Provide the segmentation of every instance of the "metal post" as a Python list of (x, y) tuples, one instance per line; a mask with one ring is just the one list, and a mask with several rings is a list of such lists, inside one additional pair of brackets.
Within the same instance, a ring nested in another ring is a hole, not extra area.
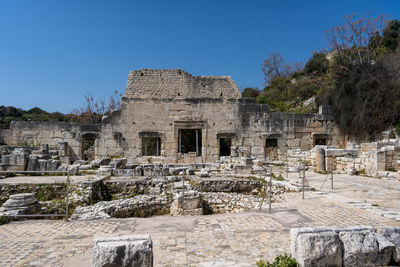
[(303, 163), (302, 179), (302, 199), (304, 199), (305, 189), (305, 163)]
[(69, 177), (69, 173), (67, 168), (67, 185), (66, 200), (66, 221), (68, 221), (69, 213), (69, 184), (70, 182)]
[(287, 151), (286, 153), (286, 157), (287, 155), (286, 160), (286, 176), (288, 179), (289, 167), (289, 162), (288, 158), (289, 160), (288, 153)]
[(333, 166), (331, 166), (330, 170), (331, 168), (331, 189), (333, 189)]
[(200, 155), (199, 154), (199, 151), (198, 142), (199, 144), (198, 139), (198, 129), (196, 129), (196, 156)]
[(145, 155), (147, 156), (148, 155), (147, 152), (147, 140), (145, 139), (144, 143), (145, 141)]
[(184, 194), (185, 190), (184, 179), (184, 174), (182, 177), (182, 197), (181, 201), (182, 209), (182, 215), (184, 215), (184, 210), (185, 212), (184, 205)]
[(272, 166), (271, 164), (270, 169), (271, 173), (268, 185), (269, 185), (269, 213), (272, 213), (272, 206), (271, 208), (272, 203), (271, 205), (272, 199)]

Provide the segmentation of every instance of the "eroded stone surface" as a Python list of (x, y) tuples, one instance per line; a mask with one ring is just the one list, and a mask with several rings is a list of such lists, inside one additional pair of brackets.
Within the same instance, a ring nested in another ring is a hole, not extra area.
[(92, 267), (108, 267), (112, 266), (129, 267), (135, 266), (140, 267), (153, 267), (153, 247), (151, 237), (148, 235), (124, 235), (126, 236), (95, 238), (94, 243)]

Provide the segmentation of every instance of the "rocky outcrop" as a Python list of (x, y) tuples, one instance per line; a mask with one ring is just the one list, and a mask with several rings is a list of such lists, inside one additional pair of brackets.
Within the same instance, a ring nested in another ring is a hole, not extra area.
[(396, 239), (396, 231), (392, 229), (385, 232), (386, 236), (377, 233), (377, 229), (369, 226), (356, 226), (358, 227), (336, 228), (327, 228), (323, 227), (311, 228), (301, 228), (291, 229), (291, 248), (292, 254), (297, 260), (300, 266), (385, 266), (389, 264), (392, 259), (397, 260), (395, 244), (389, 239), (393, 235), (392, 241)]
[(112, 266), (127, 267), (135, 266), (148, 267), (153, 267), (153, 247), (150, 235), (128, 235), (124, 236), (101, 238), (96, 238), (94, 241), (93, 256), (92, 267), (108, 267)]

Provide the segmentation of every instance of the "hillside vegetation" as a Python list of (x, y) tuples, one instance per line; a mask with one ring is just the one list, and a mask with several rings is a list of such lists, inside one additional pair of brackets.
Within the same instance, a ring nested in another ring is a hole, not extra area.
[(37, 107), (27, 110), (20, 109), (13, 106), (0, 106), (0, 128), (8, 128), (11, 121), (38, 121), (67, 122), (78, 122), (84, 124), (92, 124), (101, 123), (102, 117), (109, 114), (120, 107), (119, 97), (122, 95), (117, 91), (114, 91), (114, 95), (110, 96), (108, 101), (94, 98), (89, 92), (84, 97), (84, 102), (79, 109), (74, 109), (70, 114), (65, 114), (58, 112), (49, 113)]
[(331, 105), (335, 107), (335, 120), (346, 132), (367, 134), (371, 137), (390, 127), (400, 124), (400, 20), (387, 21), (383, 15), (376, 18), (363, 18), (359, 19), (354, 15), (344, 16), (344, 25), (335, 27), (325, 32), (325, 36), (330, 46), (329, 50), (314, 53), (312, 57), (304, 64), (286, 62), (281, 53), (273, 53), (263, 62), (263, 69), (267, 86), (261, 91), (251, 88), (247, 88), (242, 92), (242, 97), (256, 97), (258, 103), (269, 104), (273, 112), (292, 112), (301, 113), (316, 112), (319, 105)]

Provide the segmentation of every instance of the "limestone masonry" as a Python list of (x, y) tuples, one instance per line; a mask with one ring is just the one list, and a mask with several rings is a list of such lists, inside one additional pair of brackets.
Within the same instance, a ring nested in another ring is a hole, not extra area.
[(264, 159), (270, 156), (276, 157), (280, 154), (285, 154), (288, 149), (310, 150), (315, 144), (343, 145), (343, 141), (339, 139), (339, 134), (332, 121), (331, 108), (322, 107), (319, 114), (298, 114), (270, 113), (268, 105), (257, 105), (253, 99), (242, 99), (237, 86), (229, 76), (193, 76), (182, 70), (144, 70), (132, 71), (129, 76), (126, 90), (122, 100), (121, 109), (103, 120), (99, 137), (95, 143), (95, 156), (118, 156), (133, 159), (137, 163), (150, 161), (162, 163), (199, 163), (216, 161), (221, 156), (238, 156)]

